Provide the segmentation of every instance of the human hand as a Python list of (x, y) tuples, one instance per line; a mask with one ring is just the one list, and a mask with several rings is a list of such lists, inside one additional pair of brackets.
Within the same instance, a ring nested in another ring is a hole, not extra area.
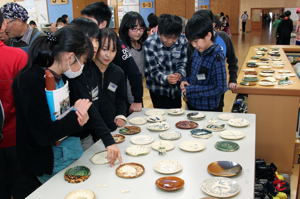
[(168, 83), (171, 84), (176, 84), (178, 80), (178, 75), (174, 74), (169, 74), (167, 77)]
[(176, 74), (177, 80), (178, 81), (180, 81), (182, 77), (180, 73), (174, 73), (175, 76)]
[(115, 119), (115, 123), (118, 127), (122, 127), (125, 126), (126, 122), (126, 121), (120, 118), (116, 118), (118, 119)]
[(142, 103), (132, 103), (130, 106), (129, 111), (130, 113), (135, 112), (140, 112), (142, 109)]
[(79, 124), (81, 125), (79, 126), (83, 126), (88, 121), (89, 117), (88, 112), (87, 112), (90, 107), (93, 104), (87, 99), (80, 99), (75, 102), (74, 107), (76, 109), (76, 113), (78, 117), (77, 119)]
[(120, 164), (121, 162), (122, 164), (122, 159), (120, 150), (119, 149), (116, 144), (112, 144), (114, 145), (111, 145), (107, 147), (106, 146), (107, 152), (107, 157), (106, 157), (110, 165), (110, 166), (114, 166), (116, 160), (118, 160)]
[(237, 89), (237, 83), (229, 83), (229, 89), (233, 92), (235, 92)]
[(182, 81), (180, 85), (180, 88), (183, 94), (186, 95), (186, 88), (184, 87), (189, 86), (189, 83), (186, 81)]

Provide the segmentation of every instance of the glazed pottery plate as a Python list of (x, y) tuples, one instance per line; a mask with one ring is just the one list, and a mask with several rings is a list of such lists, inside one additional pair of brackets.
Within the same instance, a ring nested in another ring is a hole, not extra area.
[(137, 156), (146, 155), (150, 152), (150, 148), (146, 146), (140, 145), (132, 145), (128, 147), (127, 147), (125, 151), (127, 152), (125, 153), (131, 156)]
[(282, 69), (277, 71), (280, 73), (291, 73), (291, 70), (286, 70)]
[(159, 115), (163, 115), (167, 113), (163, 110), (157, 109), (151, 109), (153, 110), (149, 110), (145, 112), (145, 115), (150, 116), (154, 116), (152, 115), (156, 116)]
[(147, 129), (151, 131), (165, 131), (169, 129), (170, 127), (168, 123), (166, 122), (160, 122), (156, 123), (152, 123), (147, 125)]
[(171, 131), (167, 131), (169, 132), (163, 132), (159, 134), (159, 137), (164, 140), (176, 140), (180, 138), (181, 137), (181, 133), (179, 132)]
[(255, 86), (256, 84), (256, 82), (247, 82), (244, 81), (240, 82), (241, 85), (246, 86)]
[(234, 118), (234, 115), (229, 113), (221, 113), (223, 114), (219, 114), (218, 117), (220, 120), (227, 121)]
[(125, 163), (116, 168), (116, 175), (122, 178), (136, 178), (140, 176), (144, 173), (145, 169), (143, 165), (136, 163)]
[(130, 119), (129, 118), (129, 123), (130, 123), (134, 125), (142, 125), (147, 123), (147, 119), (144, 117), (135, 117)]
[(273, 77), (273, 74), (271, 73), (261, 73), (263, 72), (259, 73), (260, 76), (265, 77)]
[(257, 82), (258, 80), (258, 78), (256, 77), (245, 77), (244, 76), (243, 81), (250, 82)]
[(154, 167), (154, 170), (159, 173), (164, 174), (174, 174), (179, 172), (182, 171), (182, 165), (176, 160), (162, 160), (158, 162), (157, 162)]
[(212, 131), (210, 131), (206, 129), (193, 129), (192, 131), (191, 129), (191, 134), (193, 137), (206, 139), (211, 137), (212, 135)]
[(95, 199), (95, 195), (93, 191), (85, 189), (78, 189), (80, 190), (76, 190), (71, 192), (66, 195), (64, 199)]
[(155, 140), (150, 136), (146, 135), (139, 135), (135, 136), (130, 139), (131, 143), (138, 145), (146, 145), (151, 143)]
[(263, 65), (259, 66), (259, 68), (264, 69), (271, 69), (272, 67), (273, 66), (266, 65)]
[(239, 145), (237, 143), (229, 141), (218, 141), (217, 143), (216, 141), (215, 148), (221, 151), (229, 152), (233, 152), (239, 149)]
[(241, 165), (235, 162), (229, 161), (215, 161), (217, 162), (213, 162), (208, 165), (207, 169), (210, 174), (217, 176), (226, 177), (230, 177), (238, 175), (242, 170), (242, 169)]
[(167, 113), (170, 115), (180, 115), (184, 114), (185, 111), (182, 109), (171, 109), (167, 110)]
[(197, 140), (190, 140), (188, 141), (184, 141), (180, 143), (179, 148), (184, 151), (191, 152), (196, 152), (201, 151), (205, 149), (205, 144), (204, 144), (201, 142)]
[(116, 144), (117, 144), (121, 143), (125, 141), (125, 136), (120, 134), (116, 134), (112, 135)]
[(152, 145), (152, 148), (157, 151), (169, 151), (173, 149), (174, 149), (174, 145), (169, 141), (161, 140), (157, 140), (159, 141), (155, 141)]
[(249, 121), (243, 118), (234, 118), (229, 120), (228, 119), (228, 123), (230, 126), (237, 127), (246, 127), (250, 124)]
[(256, 72), (253, 68), (253, 71), (244, 71), (244, 74), (247, 75), (257, 75), (257, 70)]
[(246, 72), (253, 71), (257, 71), (255, 69), (249, 68), (245, 68), (247, 69), (242, 69), (242, 71)]
[(141, 132), (141, 128), (137, 126), (125, 126), (125, 127), (120, 129), (119, 132), (120, 134), (127, 135), (131, 135), (136, 134)]
[(246, 75), (245, 73), (244, 78), (257, 78), (257, 75), (247, 74)]
[(208, 179), (203, 182), (201, 188), (203, 192), (211, 196), (219, 198), (225, 198), (232, 197), (238, 194), (240, 190), (240, 187), (236, 181), (229, 178), (223, 177), (214, 177), (209, 179)]
[(184, 180), (180, 178), (173, 176), (168, 176), (166, 177), (162, 177), (158, 179), (157, 179), (155, 183), (157, 187), (165, 191), (176, 191), (182, 189), (184, 185)]
[(226, 130), (219, 133), (219, 134), (221, 138), (231, 140), (237, 140), (241, 139), (245, 137), (245, 133), (241, 131), (233, 130)]
[(277, 84), (275, 82), (261, 81), (257, 83), (261, 86), (274, 86)]
[(205, 129), (215, 132), (221, 131), (225, 130), (225, 124), (219, 124), (221, 125), (217, 124), (208, 124), (205, 128)]
[(162, 122), (166, 120), (167, 119), (163, 116), (159, 115), (152, 115), (147, 117), (147, 121), (150, 123)]
[(88, 179), (91, 174), (90, 169), (84, 166), (77, 166), (72, 168), (71, 168), (66, 171), (64, 175), (64, 178), (67, 182), (72, 183), (79, 183), (84, 181)]
[(195, 120), (196, 121), (204, 119), (206, 116), (204, 113), (196, 112), (192, 112), (187, 114), (187, 118), (190, 120)]
[(275, 70), (261, 70), (261, 73), (275, 73)]
[(176, 123), (176, 127), (180, 129), (193, 129), (198, 127), (198, 123), (191, 121), (180, 121)]

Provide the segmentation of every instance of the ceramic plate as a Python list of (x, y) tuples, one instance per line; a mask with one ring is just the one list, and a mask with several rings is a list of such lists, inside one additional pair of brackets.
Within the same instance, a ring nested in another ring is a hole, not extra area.
[(275, 78), (278, 80), (284, 80), (288, 79), (289, 76), (285, 74), (278, 74), (280, 75), (276, 75)]
[(263, 72), (259, 73), (260, 76), (265, 77), (272, 77), (274, 75), (271, 73), (261, 73)]
[(129, 123), (130, 123), (134, 125), (142, 125), (147, 123), (147, 119), (144, 117), (135, 117), (130, 119), (129, 118)]
[(170, 109), (166, 112), (170, 115), (180, 115), (184, 114), (185, 111), (182, 109)]
[(70, 183), (78, 183), (82, 182), (86, 180), (90, 177), (91, 174), (90, 169), (84, 166), (76, 166), (74, 167), (69, 169), (65, 172), (64, 177), (65, 180)]
[(185, 151), (190, 152), (196, 152), (201, 151), (205, 149), (205, 145), (201, 142), (197, 140), (192, 140), (188, 141), (184, 141), (180, 143), (179, 148)]
[(182, 189), (184, 185), (184, 180), (180, 178), (173, 176), (168, 176), (166, 177), (162, 177), (158, 179), (157, 179), (155, 183), (157, 187), (165, 191), (176, 191)]
[(266, 65), (263, 65), (259, 66), (259, 68), (264, 69), (271, 69), (272, 67), (273, 66)]
[(196, 121), (204, 119), (206, 116), (204, 113), (196, 112), (192, 112), (187, 114), (187, 118), (190, 120), (192, 120)]
[(231, 140), (237, 140), (241, 139), (245, 137), (245, 133), (241, 131), (233, 130), (226, 130), (219, 133), (219, 134), (221, 138)]
[(247, 72), (250, 71), (255, 71), (257, 70), (253, 69), (249, 68), (251, 69), (248, 68), (244, 69), (241, 70), (246, 72), (247, 70)]
[(154, 116), (159, 115), (164, 115), (165, 113), (165, 111), (164, 110), (156, 109), (152, 109), (147, 111), (146, 110), (145, 115), (149, 116), (153, 116), (154, 114)]
[(232, 118), (234, 119), (230, 119), (228, 122), (229, 125), (235, 127), (245, 127), (249, 125), (250, 124), (249, 121), (243, 118)]
[(256, 64), (259, 66), (269, 66), (269, 63), (265, 62), (257, 62)]
[(64, 199), (95, 199), (95, 195), (93, 191), (85, 189), (78, 189), (80, 190), (76, 190), (71, 192), (66, 195)]
[(208, 165), (207, 169), (210, 174), (217, 176), (226, 177), (230, 177), (238, 175), (242, 170), (242, 169), (241, 165), (235, 162), (229, 161), (215, 161), (217, 162), (213, 162)]
[(218, 117), (220, 120), (227, 121), (234, 118), (234, 115), (229, 113), (221, 113), (223, 114), (219, 114)]
[(120, 134), (116, 134), (112, 135), (116, 144), (117, 144), (121, 143), (125, 141), (125, 136)]
[(273, 86), (277, 83), (273, 82), (261, 81), (257, 83), (261, 86)]
[(140, 145), (132, 145), (128, 147), (127, 147), (125, 151), (127, 152), (125, 153), (131, 156), (137, 156), (146, 155), (150, 152), (150, 148), (146, 146)]
[(169, 132), (163, 132), (159, 134), (159, 137), (164, 140), (176, 140), (180, 138), (181, 137), (181, 133), (179, 132), (171, 131), (167, 131)]
[(246, 75), (245, 73), (244, 78), (257, 78), (257, 75), (247, 74)]
[(240, 190), (240, 187), (237, 182), (228, 178), (222, 177), (214, 177), (209, 179), (208, 179), (203, 182), (201, 187), (202, 191), (211, 196), (219, 198), (223, 198), (232, 197), (238, 194)]
[(136, 178), (140, 176), (144, 173), (145, 169), (143, 165), (136, 163), (127, 163), (120, 165), (116, 170), (116, 175), (122, 178)]
[(229, 152), (233, 152), (239, 149), (239, 145), (237, 143), (229, 141), (219, 141), (215, 144), (215, 148), (221, 151)]
[(257, 71), (244, 71), (244, 74), (247, 75), (257, 75)]
[(107, 151), (103, 151), (101, 152), (95, 153), (90, 160), (93, 164), (100, 165), (106, 164), (109, 163), (106, 157), (107, 157)]
[(182, 169), (182, 165), (176, 160), (162, 160), (158, 162), (157, 162), (154, 167), (154, 170), (159, 173), (164, 174), (174, 174), (180, 172)]
[(247, 82), (244, 81), (240, 82), (241, 85), (246, 86), (255, 86), (256, 84), (256, 82)]
[(225, 124), (219, 124), (221, 125), (217, 124), (209, 124), (204, 128), (210, 131), (216, 132), (225, 130)]
[(131, 135), (136, 134), (141, 132), (141, 128), (137, 126), (125, 126), (125, 127), (120, 129), (119, 132), (120, 134), (127, 135)]
[(206, 139), (211, 137), (212, 135), (212, 131), (211, 131), (204, 129), (193, 129), (192, 131), (191, 129), (191, 134), (193, 137)]
[(244, 76), (243, 81), (250, 82), (257, 82), (258, 80), (258, 78), (256, 77), (245, 77)]
[(198, 127), (198, 123), (191, 121), (180, 121), (176, 123), (176, 127), (180, 129), (193, 129)]
[(261, 73), (275, 73), (275, 70), (261, 70)]
[(169, 141), (159, 140), (157, 141), (156, 141), (152, 144), (152, 148), (157, 151), (161, 151), (161, 150), (165, 151), (169, 151), (173, 149), (174, 149), (174, 145)]
[(291, 73), (291, 70), (287, 70), (281, 69), (283, 70), (278, 70), (279, 73)]
[(165, 131), (169, 129), (170, 127), (168, 123), (166, 122), (157, 122), (159, 123), (155, 123), (149, 124), (147, 125), (147, 129), (151, 131)]
[(162, 122), (166, 120), (167, 119), (163, 116), (159, 115), (151, 115), (153, 116), (148, 116), (147, 119), (148, 122), (151, 123)]
[(130, 139), (131, 143), (138, 145), (146, 145), (151, 143), (155, 140), (150, 136), (146, 135), (139, 135), (135, 136)]

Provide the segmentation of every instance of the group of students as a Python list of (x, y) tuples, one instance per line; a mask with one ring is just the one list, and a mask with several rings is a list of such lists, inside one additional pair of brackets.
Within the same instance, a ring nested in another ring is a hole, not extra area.
[[(111, 132), (117, 128), (126, 125), (126, 116), (133, 112), (142, 110), (143, 86), (142, 78), (146, 77), (146, 82), (154, 108), (181, 108), (182, 97), (185, 97), (189, 109), (205, 111), (222, 111), (223, 107), (224, 95), (228, 88), (236, 90), (237, 68), (237, 61), (231, 40), (225, 32), (214, 32), (213, 13), (208, 10), (200, 10), (189, 20), (184, 31), (182, 19), (174, 15), (164, 14), (158, 17), (158, 27), (152, 27), (148, 37), (146, 24), (140, 14), (136, 12), (127, 12), (121, 22), (118, 35), (111, 29), (107, 28), (111, 19), (112, 14), (108, 6), (102, 1), (89, 5), (81, 11), (82, 17), (75, 19), (68, 25), (49, 35), (40, 34), (30, 45), (28, 54), (21, 49), (9, 47), (0, 40), (0, 71), (0, 90), (0, 99), (4, 105), (4, 112), (7, 116), (4, 125), (4, 137), (0, 143), (0, 177), (7, 180), (0, 182), (0, 198), (7, 199), (12, 196), (16, 199), (23, 198), (58, 172), (65, 168), (81, 156), (84, 150), (100, 139), (106, 147), (108, 154), (107, 158), (111, 166), (117, 161), (122, 162), (121, 153), (114, 141)], [(68, 106), (72, 108), (65, 116), (55, 121), (51, 120), (45, 92), (45, 70), (50, 71), (55, 79), (55, 87), (59, 88), (68, 83), (69, 91), (69, 102)], [(3, 10), (3, 17), (0, 11), (0, 32), (5, 30), (7, 23), (12, 22)], [(227, 58), (229, 73), (229, 83), (228, 85), (225, 64)]]

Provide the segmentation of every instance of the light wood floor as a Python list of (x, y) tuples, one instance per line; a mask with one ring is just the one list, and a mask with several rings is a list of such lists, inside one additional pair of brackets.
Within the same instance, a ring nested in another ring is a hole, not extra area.
[[(232, 40), (234, 45), (236, 55), (239, 61), (239, 67), (243, 63), (246, 56), (248, 52), (249, 47), (255, 45), (259, 45), (276, 44), (275, 40), (274, 33), (271, 28), (267, 28), (260, 32), (254, 32), (232, 36)], [(296, 197), (296, 190), (299, 171), (299, 165), (295, 165), (291, 177), (291, 194), (290, 198), (295, 199)], [(225, 99), (224, 100), (225, 104), (224, 108), (224, 112), (231, 112), (232, 105), (236, 95), (231, 92), (232, 91), (227, 91), (225, 95)], [(153, 108), (152, 104), (148, 90), (144, 84), (144, 106), (147, 108)]]

